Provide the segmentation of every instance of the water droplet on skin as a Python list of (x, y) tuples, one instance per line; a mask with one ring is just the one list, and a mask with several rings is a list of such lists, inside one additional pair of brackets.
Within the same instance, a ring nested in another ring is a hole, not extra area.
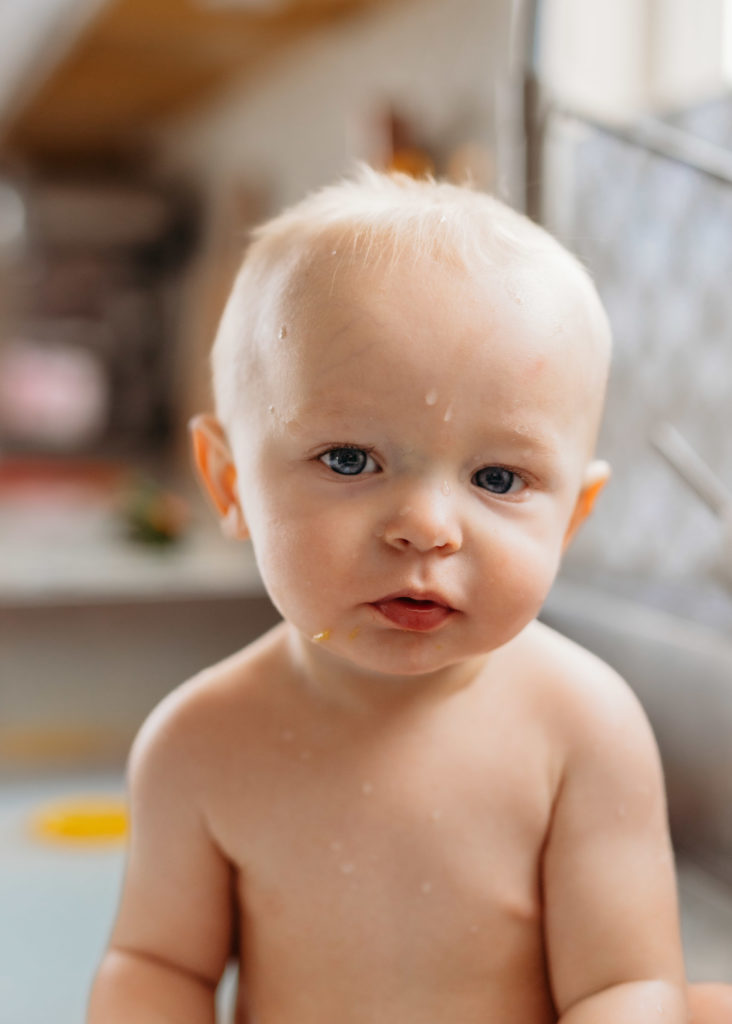
[(432, 882), (426, 881), (421, 884), (421, 890), (424, 895), (428, 895), (432, 892), (433, 886)]
[(278, 337), (281, 340), (285, 339), (288, 333), (286, 325), (282, 325), (279, 330)]
[(425, 396), (425, 401), (428, 406), (433, 406), (436, 404), (438, 397), (437, 391), (433, 389), (428, 392)]
[(374, 789), (373, 784), (369, 782), (363, 782), (361, 789), (363, 796), (369, 796), (373, 793)]
[(440, 223), (444, 223), (448, 220), (447, 219), (446, 215), (443, 214), (440, 219)]
[(351, 862), (345, 862), (340, 865), (340, 870), (344, 875), (348, 875), (353, 873), (355, 869), (355, 865)]
[(447, 407), (443, 417), (444, 422), (449, 422), (452, 417), (452, 408), (453, 410), (452, 403)]
[(332, 249), (334, 250), (331, 250), (331, 255), (334, 256), (337, 254), (337, 250), (336, 249)]
[(275, 408), (273, 405), (269, 405), (268, 408), (269, 413), (273, 413), (272, 414), (275, 412)]
[(450, 485), (447, 481), (443, 481), (441, 487), (441, 491), (443, 495), (448, 496), (450, 495), (451, 491)]
[(330, 637), (331, 633), (331, 629), (327, 629), (315, 634), (311, 638), (313, 642), (320, 643), (327, 641)]

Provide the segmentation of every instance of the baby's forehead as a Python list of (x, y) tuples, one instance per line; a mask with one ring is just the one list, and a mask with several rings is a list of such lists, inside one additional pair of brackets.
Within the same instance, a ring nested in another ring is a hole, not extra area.
[[(297, 380), (322, 402), (333, 387), (340, 393), (367, 381), (374, 387), (373, 368), (377, 369), (378, 390), (395, 389), (397, 381), (421, 381), (421, 370), (429, 347), (429, 364), (443, 381), (460, 378), (459, 389), (485, 388), (485, 373), (490, 375), (493, 395), (520, 370), (542, 364), (547, 385), (557, 389), (587, 381), (586, 399), (603, 391), (606, 355), (581, 282), (567, 281), (562, 270), (543, 261), (514, 259), (478, 268), (402, 255), (398, 260), (347, 258), (339, 261), (337, 252), (327, 248), (308, 259), (304, 269), (292, 275), (282, 291), (263, 346), (260, 381)], [(427, 380), (419, 385), (429, 392), (435, 385)]]
[(553, 333), (580, 333), (588, 346), (597, 334), (600, 350), (606, 349), (609, 337), (606, 317), (589, 277), (573, 258), (558, 246), (510, 252), (485, 246), (470, 258), (450, 244), (424, 251), (390, 238), (370, 238), (362, 248), (357, 233), (351, 236), (325, 237), (309, 247), (291, 266), (272, 296), (276, 305), (275, 320), (283, 320), (305, 321), (312, 326), (337, 311), (343, 316), (368, 316), (376, 311), (386, 296), (417, 294), (424, 281), (439, 282), (449, 313), (459, 319), (466, 304), (475, 304), (476, 299), (497, 316), (515, 313), (517, 321), (533, 320)]

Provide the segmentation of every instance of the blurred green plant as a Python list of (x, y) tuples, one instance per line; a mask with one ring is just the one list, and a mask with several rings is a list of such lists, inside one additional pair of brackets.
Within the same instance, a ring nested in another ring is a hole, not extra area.
[(121, 510), (128, 538), (133, 541), (151, 545), (167, 545), (180, 541), (187, 531), (191, 516), (189, 505), (182, 497), (167, 489), (149, 477), (139, 477), (134, 479), (124, 497)]

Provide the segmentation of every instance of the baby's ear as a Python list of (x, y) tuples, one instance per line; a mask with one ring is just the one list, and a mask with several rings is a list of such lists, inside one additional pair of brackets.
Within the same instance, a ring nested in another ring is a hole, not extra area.
[(223, 427), (214, 415), (202, 414), (194, 417), (189, 424), (194, 462), (202, 489), (212, 502), (221, 522), (222, 530), (229, 536), (236, 539), (245, 539), (249, 536), (238, 496), (236, 470), (230, 448)]
[(611, 468), (607, 462), (596, 460), (590, 463), (586, 468), (581, 489), (578, 497), (564, 537), (563, 548), (566, 550), (580, 526), (591, 513), (598, 495), (610, 478)]

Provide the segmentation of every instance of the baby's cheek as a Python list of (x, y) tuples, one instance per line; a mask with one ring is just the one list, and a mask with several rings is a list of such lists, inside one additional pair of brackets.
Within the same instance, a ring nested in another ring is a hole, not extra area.
[(328, 592), (328, 582), (332, 575), (328, 568), (328, 553), (331, 546), (324, 540), (313, 536), (305, 524), (275, 518), (253, 535), (255, 553), (263, 581), (271, 598), (282, 615), (297, 620), (321, 601), (323, 594)]
[(558, 544), (550, 543), (544, 538), (528, 539), (524, 536), (519, 542), (507, 545), (503, 552), (502, 567), (502, 589), (506, 600), (516, 606), (518, 613), (524, 605), (526, 621), (530, 621), (538, 612), (552, 585), (559, 567), (561, 549)]

